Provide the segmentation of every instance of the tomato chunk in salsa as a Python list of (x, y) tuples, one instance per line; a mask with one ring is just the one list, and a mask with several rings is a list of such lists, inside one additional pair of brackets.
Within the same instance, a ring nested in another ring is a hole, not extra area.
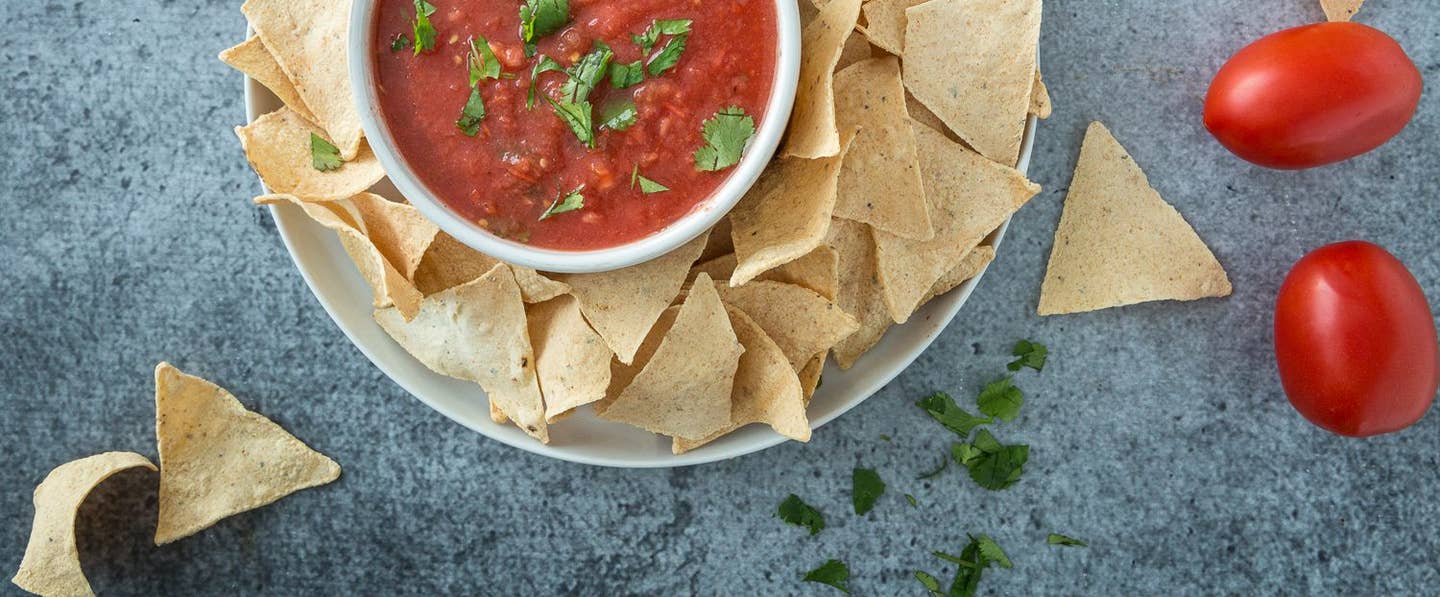
[[(730, 175), (730, 167), (706, 171), (697, 166), (696, 152), (712, 140), (703, 132), (706, 122), (737, 107), (758, 126), (772, 91), (777, 52), (774, 0), (584, 0), (524, 2), (493, 0), (429, 0), (435, 10), (427, 18), (435, 33), (432, 49), (416, 31), (417, 7), (415, 0), (380, 0), (374, 36), (379, 104), (398, 151), (431, 192), (461, 215), (502, 237), (536, 246), (569, 250), (593, 250), (621, 245), (655, 233), (697, 208)], [(576, 63), (605, 45), (614, 53), (607, 70), (584, 98), (590, 106), (593, 147), (559, 114), (560, 106), (582, 106), (574, 94)], [(568, 8), (564, 23), (539, 36), (550, 13), (538, 17), (532, 49), (522, 40), (522, 5)], [(658, 22), (689, 22), (684, 33), (657, 35), (646, 54), (644, 34)], [(472, 83), (472, 54), (498, 63), (500, 74)], [(635, 113), (632, 125), (605, 128), (603, 116), (624, 110), (633, 101)], [(558, 67), (535, 76), (534, 106), (527, 106), (535, 66), (545, 56)], [(476, 119), (475, 90), (483, 101), (483, 116)], [(643, 72), (614, 72), (638, 61)], [(469, 130), (457, 123), (469, 116)], [(626, 78), (640, 82), (620, 88)], [(672, 68), (663, 64), (678, 56)]]

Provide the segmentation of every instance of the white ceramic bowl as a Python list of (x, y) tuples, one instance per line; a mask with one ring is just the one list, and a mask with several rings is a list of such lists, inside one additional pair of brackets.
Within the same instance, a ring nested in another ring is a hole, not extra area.
[(455, 213), (450, 207), (436, 197), (419, 179), (397, 150), (381, 113), (376, 89), (373, 46), (376, 0), (353, 0), (349, 23), (348, 43), (349, 79), (366, 138), (398, 191), (427, 217), (447, 233), (472, 248), (503, 261), (547, 272), (583, 273), (613, 270), (648, 261), (671, 251), (707, 231), (737, 203), (758, 178), (778, 147), (792, 108), (798, 83), (801, 48), (801, 35), (797, 4), (792, 0), (776, 0), (778, 53), (772, 93), (756, 135), (739, 163), (734, 168), (725, 182), (709, 197), (688, 214), (663, 229), (641, 239), (616, 247), (587, 251), (567, 251), (535, 247), (501, 238)]

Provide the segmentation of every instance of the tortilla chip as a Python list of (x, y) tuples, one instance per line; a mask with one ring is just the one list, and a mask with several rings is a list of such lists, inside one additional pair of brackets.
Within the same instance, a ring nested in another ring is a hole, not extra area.
[(630, 364), (655, 321), (677, 295), (685, 281), (689, 271), (707, 242), (705, 234), (668, 254), (648, 262), (614, 271), (599, 273), (557, 275), (557, 280), (570, 286), (572, 295), (579, 299), (582, 313), (623, 363)]
[[(292, 195), (276, 194), (257, 197), (254, 202), (263, 205), (289, 203), (302, 209), (312, 220), (336, 232), (343, 247), (372, 291), (372, 301), (375, 308), (394, 307), (408, 319), (418, 311), (422, 295), (402, 272), (382, 253), (377, 245), (361, 231), (362, 224), (355, 218), (361, 212), (347, 201), (330, 202), (321, 204), (309, 203)], [(391, 250), (402, 256), (407, 248), (398, 243)], [(391, 233), (396, 229), (392, 227), (381, 236)], [(374, 205), (369, 208), (379, 211)]]
[(281, 109), (261, 116), (246, 126), (236, 127), (235, 131), (249, 162), (270, 192), (294, 195), (306, 201), (331, 201), (345, 199), (365, 191), (384, 177), (385, 173), (378, 160), (367, 145), (362, 146), (358, 154), (336, 169), (322, 172), (313, 168), (310, 147), (310, 135), (323, 133), (298, 113), (288, 108)]
[(734, 253), (734, 247), (732, 235), (732, 224), (730, 216), (726, 215), (719, 220), (711, 229), (708, 234), (708, 240), (698, 259), (700, 261), (708, 261), (720, 256)]
[(1051, 116), (1053, 109), (1048, 89), (1042, 78), (1040, 71), (1036, 69), (1031, 98), (1029, 113), (1034, 115), (1040, 119), (1047, 119)]
[(797, 373), (801, 385), (804, 405), (808, 408), (814, 393), (818, 389), (829, 351), (825, 351), (814, 357)]
[(921, 305), (925, 304), (936, 297), (947, 293), (967, 281), (978, 275), (994, 260), (996, 253), (993, 246), (982, 245), (977, 247), (964, 257), (960, 262), (943, 275), (936, 282), (922, 300)]
[[(441, 230), (422, 257), (415, 271), (414, 282), (421, 293), (427, 296), (470, 282), (483, 275), (500, 262), (465, 245)], [(544, 302), (569, 292), (569, 286), (551, 279), (530, 268), (510, 265), (525, 302), (531, 304)]]
[[(811, 290), (833, 302), (838, 292), (838, 255), (831, 247), (822, 245), (805, 256), (760, 274), (755, 280), (767, 280), (797, 285)], [(735, 254), (722, 256), (696, 264), (692, 269), (685, 288), (690, 287), (697, 276), (702, 272), (714, 279), (728, 279), (733, 273), (736, 266)]]
[(874, 50), (868, 40), (862, 35), (857, 32), (852, 32), (847, 38), (841, 49), (840, 56), (835, 67), (835, 71), (842, 70), (853, 64), (872, 58)]
[(1319, 0), (1328, 21), (1349, 21), (1361, 8), (1365, 0)]
[(478, 383), (503, 415), (529, 434), (547, 444), (549, 439), (525, 310), (519, 287), (509, 266), (501, 263), (471, 282), (425, 297), (418, 314), (408, 324), (393, 309), (377, 310), (373, 316), (385, 331), (411, 355), (436, 373)]
[(840, 127), (836, 124), (835, 69), (840, 59), (842, 48), (857, 24), (861, 0), (831, 0), (822, 7), (817, 15), (804, 29), (802, 37), (803, 48), (798, 89), (788, 128), (788, 137), (782, 155), (805, 158), (816, 158), (837, 155), (840, 150)]
[(660, 434), (692, 440), (702, 439), (727, 426), (731, 416), (731, 395), (738, 365), (744, 349), (738, 341), (725, 310), (710, 278), (702, 274), (682, 306), (676, 312), (674, 322), (642, 369), (631, 377), (627, 374), (615, 375), (616, 380), (629, 379), (613, 400), (605, 403), (598, 413), (603, 419), (626, 423)]
[(548, 423), (553, 423), (573, 409), (603, 399), (611, 378), (610, 365), (612, 353), (598, 334), (593, 331), (581, 314), (578, 302), (572, 297), (568, 295), (527, 307), (528, 328), (535, 355), (537, 375), (545, 405), (545, 415)]
[(778, 282), (758, 280), (740, 287), (720, 287), (720, 296), (725, 303), (740, 308), (765, 331), (767, 335), (779, 345), (795, 371), (800, 371), (814, 355), (833, 346), (854, 332), (858, 327), (856, 320), (826, 298), (806, 288)]
[(1038, 308), (1040, 315), (1074, 313), (1157, 300), (1189, 300), (1230, 295), (1232, 288), (1225, 270), (1182, 215), (1162, 199), (1133, 159), (1101, 123), (1095, 122), (1089, 126), (1056, 234)]
[(859, 357), (877, 343), (893, 322), (884, 304), (875, 262), (875, 246), (869, 226), (846, 220), (836, 219), (833, 223), (826, 243), (837, 251), (839, 262), (839, 292), (836, 303), (846, 313), (852, 316), (858, 323), (858, 330), (837, 343), (832, 349), (841, 369), (849, 369)]
[(245, 41), (222, 52), (219, 56), (220, 60), (248, 77), (257, 81), (268, 89), (288, 107), (310, 122), (316, 122), (316, 118), (299, 96), (297, 91), (272, 54), (263, 44), (259, 37), (253, 36)]
[(738, 263), (729, 279), (731, 286), (741, 285), (778, 266), (804, 256), (822, 244), (829, 228), (831, 215), (835, 208), (842, 162), (856, 134), (852, 129), (844, 136), (841, 153), (831, 157), (818, 159), (784, 158), (774, 161), (731, 212), (732, 234)]
[(241, 8), (252, 28), (290, 79), (297, 92), (344, 159), (349, 161), (361, 153), (362, 130), (357, 107), (352, 97), (348, 75), (347, 34), (350, 3), (331, 0), (246, 0)]
[(871, 43), (896, 56), (903, 55), (905, 30), (907, 21), (905, 12), (908, 8), (923, 3), (928, 0), (870, 0), (861, 8), (867, 24), (861, 29)]
[(146, 468), (154, 472), (157, 468), (144, 456), (128, 452), (107, 452), (69, 462), (52, 470), (34, 491), (33, 500), (35, 511), (30, 537), (19, 570), (11, 581), (23, 590), (40, 595), (94, 595), (81, 567), (75, 535), (75, 518), (81, 505), (92, 490), (114, 474), (133, 468)]
[(691, 286), (700, 273), (704, 273), (713, 279), (722, 280), (730, 278), (736, 268), (736, 257), (733, 253), (698, 263), (691, 268), (686, 284), (687, 289)]
[(925, 240), (934, 236), (927, 210), (912, 127), (906, 113), (899, 61), (893, 57), (871, 59), (855, 64), (836, 75), (836, 111), (841, 129), (859, 129), (845, 156), (838, 183), (838, 197), (834, 210), (834, 216), (861, 222), (906, 238)]
[(439, 227), (427, 219), (412, 205), (392, 201), (373, 193), (362, 193), (351, 197), (348, 201), (358, 213), (361, 230), (378, 251), (408, 280), (412, 280), (420, 262), (439, 232)]
[[(934, 0), (908, 9), (904, 54), (905, 86), (973, 148), (990, 159), (1006, 165), (1017, 164), (1034, 85), (1041, 17), (1041, 0)], [(962, 43), (956, 43), (957, 32), (971, 32)]]
[(874, 232), (877, 253), (876, 264), (887, 310), (898, 324), (906, 322), (933, 285), (995, 229), (1040, 191), (1040, 187), (1028, 181), (1023, 174), (1009, 167), (996, 163), (949, 140), (942, 133), (917, 125), (915, 132), (931, 219), (936, 231), (934, 238), (926, 241), (909, 240), (878, 230)]
[(729, 425), (701, 439), (692, 441), (676, 436), (672, 441), (672, 452), (677, 455), (687, 452), (752, 423), (768, 424), (778, 434), (797, 441), (808, 442), (811, 436), (811, 429), (807, 419), (801, 383), (777, 344), (766, 335), (764, 331), (742, 311), (732, 306), (725, 306), (731, 325), (744, 351), (739, 360), (730, 397), (731, 406)]
[(338, 478), (342, 470), (332, 459), (312, 449), (266, 417), (246, 409), (233, 395), (211, 382), (180, 371), (164, 361), (156, 366), (156, 433), (161, 471), (155, 544), (161, 545), (185, 538), (226, 517), (262, 507), (298, 491), (330, 483)]

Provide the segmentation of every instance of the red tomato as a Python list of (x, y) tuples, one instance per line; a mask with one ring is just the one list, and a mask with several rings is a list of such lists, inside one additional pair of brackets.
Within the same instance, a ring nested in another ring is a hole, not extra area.
[(1407, 126), (1418, 105), (1423, 85), (1420, 72), (1395, 40), (1379, 30), (1357, 23), (1333, 22), (1297, 27), (1266, 36), (1240, 50), (1220, 69), (1209, 89), (1204, 110), (1204, 124), (1223, 145), (1239, 157), (1259, 165), (1279, 169), (1303, 169), (1346, 160), (1379, 147)]
[(1440, 379), (1440, 350), (1431, 311), (1422, 289), (1402, 262), (1379, 246), (1364, 241), (1348, 241), (1322, 247), (1306, 255), (1290, 271), (1280, 289), (1275, 312), (1275, 347), (1281, 381), (1292, 405), (1310, 422), (1338, 434), (1361, 437), (1401, 430), (1420, 419), (1434, 399)]

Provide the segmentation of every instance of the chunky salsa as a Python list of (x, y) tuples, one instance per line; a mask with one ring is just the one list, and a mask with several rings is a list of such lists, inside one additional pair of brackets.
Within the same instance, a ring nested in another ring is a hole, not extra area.
[(772, 90), (777, 48), (775, 0), (429, 0), (380, 0), (374, 40), (380, 107), (398, 150), (425, 185), (456, 212), (502, 237), (547, 248), (585, 250), (611, 247), (648, 236), (689, 213), (725, 180), (763, 115)]

